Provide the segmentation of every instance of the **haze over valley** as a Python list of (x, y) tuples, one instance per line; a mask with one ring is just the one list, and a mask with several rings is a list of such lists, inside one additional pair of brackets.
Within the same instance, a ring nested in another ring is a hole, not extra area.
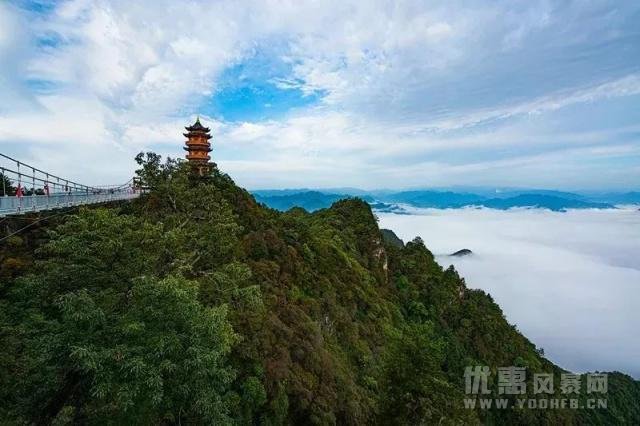
[[(453, 264), (471, 288), (480, 288), (490, 293), (502, 308), (507, 318), (558, 364), (573, 371), (620, 370), (640, 378), (640, 340), (632, 338), (640, 321), (640, 192), (577, 192), (525, 189), (454, 188), (444, 190), (368, 191), (351, 188), (318, 190), (298, 189), (253, 191), (259, 201), (279, 210), (301, 207), (311, 211), (328, 207), (339, 199), (360, 197), (369, 203), (378, 217), (381, 228), (391, 229), (405, 242), (421, 237), (443, 267)], [(465, 256), (449, 256), (460, 249), (469, 249), (473, 254)]]
[[(490, 294), (502, 308), (508, 321), (514, 324), (554, 362), (572, 371), (619, 370), (640, 378), (640, 339), (635, 338), (640, 318), (640, 213), (637, 209), (573, 210), (562, 213), (539, 209), (519, 209), (504, 211), (492, 209), (413, 209), (410, 215), (379, 213), (380, 227), (394, 230), (405, 242), (419, 235), (436, 256), (438, 262), (444, 267), (453, 264), (471, 288), (481, 288)], [(463, 248), (472, 249), (473, 255), (459, 257), (447, 255)]]

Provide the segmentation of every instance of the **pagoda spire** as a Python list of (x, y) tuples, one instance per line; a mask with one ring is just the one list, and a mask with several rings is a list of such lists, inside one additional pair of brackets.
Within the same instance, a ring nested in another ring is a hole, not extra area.
[(210, 129), (202, 125), (198, 116), (195, 123), (193, 125), (185, 127), (188, 133), (182, 133), (187, 139), (184, 149), (187, 151), (186, 158), (188, 161), (201, 176), (206, 175), (211, 168), (210, 157), (209, 153), (212, 151), (209, 140), (213, 137), (209, 134)]

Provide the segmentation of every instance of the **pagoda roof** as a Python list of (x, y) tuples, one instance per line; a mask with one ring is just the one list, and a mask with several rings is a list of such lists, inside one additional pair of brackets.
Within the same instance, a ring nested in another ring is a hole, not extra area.
[(203, 131), (197, 132), (192, 132), (194, 131), (187, 133), (183, 133), (183, 137), (184, 136), (188, 138), (193, 135), (195, 134), (199, 134), (200, 136), (204, 136), (205, 139), (210, 139), (213, 137)]
[(192, 152), (190, 151), (199, 152), (212, 152), (212, 148), (208, 147), (197, 148), (193, 146), (189, 146), (191, 147), (184, 147), (182, 148), (186, 151)]
[(191, 132), (208, 132), (211, 130), (208, 128), (203, 126), (200, 122), (199, 117), (198, 117), (196, 121), (193, 125), (185, 127), (185, 129)]

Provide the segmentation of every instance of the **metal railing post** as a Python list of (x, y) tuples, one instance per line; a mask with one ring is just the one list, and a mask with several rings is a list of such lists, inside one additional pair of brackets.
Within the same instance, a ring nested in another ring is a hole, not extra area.
[(46, 204), (46, 208), (49, 209), (50, 197), (49, 179), (49, 175), (50, 174), (46, 173), (45, 189), (46, 197), (47, 195)]
[(18, 181), (18, 188), (16, 191), (16, 195), (18, 198), (18, 207), (17, 209), (19, 213), (21, 211), (22, 203), (22, 195), (24, 191), (23, 190), (21, 186), (21, 184), (20, 161), (16, 161), (17, 165)]
[(35, 179), (35, 169), (32, 168), (32, 207), (35, 212), (37, 207), (36, 204), (36, 198)]

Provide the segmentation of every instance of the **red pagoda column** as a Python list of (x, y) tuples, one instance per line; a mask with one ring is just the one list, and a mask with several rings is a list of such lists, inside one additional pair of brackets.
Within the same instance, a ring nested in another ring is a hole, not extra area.
[(198, 117), (194, 124), (184, 128), (189, 132), (182, 134), (188, 139), (184, 148), (187, 152), (186, 157), (188, 161), (201, 176), (207, 174), (211, 167), (210, 158), (209, 153), (212, 151), (209, 140), (212, 137), (209, 133), (210, 129), (202, 125)]

